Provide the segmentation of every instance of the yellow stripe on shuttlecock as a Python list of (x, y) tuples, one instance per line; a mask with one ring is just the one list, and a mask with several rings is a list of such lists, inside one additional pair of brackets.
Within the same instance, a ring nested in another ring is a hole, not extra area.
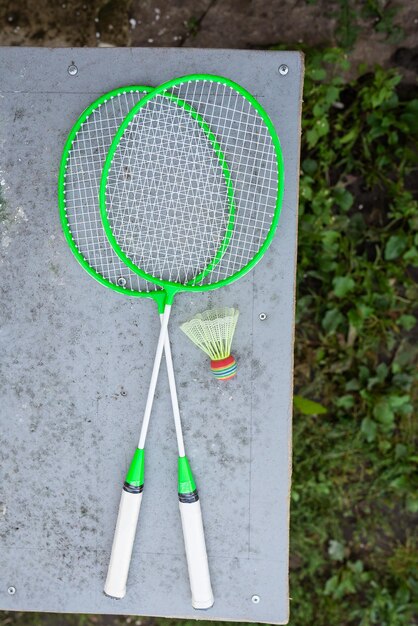
[(198, 347), (210, 357), (212, 361), (217, 361), (229, 357), (231, 352), (231, 346), (239, 314), (238, 309), (224, 307), (222, 308), (211, 309), (197, 315), (189, 321), (181, 325), (181, 329), (191, 340)]

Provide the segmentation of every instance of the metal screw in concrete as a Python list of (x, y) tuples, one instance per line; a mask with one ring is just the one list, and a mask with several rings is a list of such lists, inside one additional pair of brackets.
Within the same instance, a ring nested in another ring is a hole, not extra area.
[(254, 604), (258, 604), (260, 601), (260, 596), (256, 595), (253, 595), (251, 599)]
[(74, 76), (77, 75), (78, 71), (78, 69), (76, 65), (75, 64), (71, 64), (68, 68), (68, 70), (67, 70), (70, 76)]
[(9, 586), (7, 590), (9, 595), (14, 595), (16, 592), (16, 588), (13, 586)]
[(284, 76), (288, 74), (289, 70), (288, 66), (284, 64), (283, 64), (279, 66), (279, 73)]
[(259, 314), (259, 319), (262, 321), (266, 320), (267, 316), (267, 314), (263, 312)]
[(125, 286), (127, 281), (126, 280), (124, 277), (119, 277), (117, 280), (117, 282), (118, 286), (122, 286), (121, 287)]

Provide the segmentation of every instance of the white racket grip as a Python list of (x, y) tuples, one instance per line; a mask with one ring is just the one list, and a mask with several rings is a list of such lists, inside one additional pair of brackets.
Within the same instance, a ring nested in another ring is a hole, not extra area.
[(118, 515), (107, 576), (104, 591), (106, 595), (120, 599), (124, 597), (126, 593), (126, 586), (134, 541), (136, 532), (139, 512), (142, 500), (142, 493), (130, 493), (123, 490), (120, 502)]
[(214, 598), (211, 585), (209, 569), (204, 534), (200, 502), (198, 499), (197, 501), (190, 503), (179, 502), (182, 524), (190, 584), (192, 595), (192, 606), (196, 609), (209, 609), (214, 603)]

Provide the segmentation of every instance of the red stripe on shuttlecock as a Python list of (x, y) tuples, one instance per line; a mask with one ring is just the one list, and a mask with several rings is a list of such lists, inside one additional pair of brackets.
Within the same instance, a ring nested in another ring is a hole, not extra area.
[(227, 380), (234, 377), (236, 375), (237, 367), (236, 361), (232, 355), (231, 355), (223, 359), (217, 360), (211, 360), (211, 370), (213, 374), (217, 379), (222, 380)]

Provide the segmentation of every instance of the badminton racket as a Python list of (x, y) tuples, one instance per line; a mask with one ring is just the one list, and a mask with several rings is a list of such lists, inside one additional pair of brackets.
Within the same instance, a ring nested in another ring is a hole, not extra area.
[[(150, 297), (157, 301), (161, 319), (164, 308), (165, 295), (164, 291), (139, 277), (128, 269), (111, 248), (103, 231), (98, 205), (98, 189), (103, 164), (109, 145), (123, 119), (136, 102), (146, 93), (150, 92), (152, 88), (140, 87), (128, 87), (115, 90), (99, 98), (84, 111), (72, 129), (65, 145), (62, 157), (59, 179), (59, 202), (62, 225), (68, 243), (77, 259), (86, 271), (102, 284), (128, 295)], [(169, 340), (164, 343), (179, 455), (179, 497), (184, 499), (197, 498), (197, 491), (185, 452)], [(106, 588), (107, 593), (120, 597), (125, 596), (125, 586), (113, 582), (115, 578), (126, 582), (134, 537), (125, 538), (133, 528), (131, 526), (115, 534), (116, 543), (113, 547)], [(135, 453), (125, 480), (120, 510), (134, 508), (134, 515), (138, 515), (141, 502), (144, 478), (144, 448)], [(202, 545), (200, 551), (200, 558), (203, 562), (199, 569), (208, 571), (206, 551)], [(194, 604), (201, 604), (199, 590), (194, 591)], [(206, 589), (204, 604), (213, 603)], [(123, 525), (124, 514), (117, 523)], [(145, 445), (146, 428), (143, 439)]]

